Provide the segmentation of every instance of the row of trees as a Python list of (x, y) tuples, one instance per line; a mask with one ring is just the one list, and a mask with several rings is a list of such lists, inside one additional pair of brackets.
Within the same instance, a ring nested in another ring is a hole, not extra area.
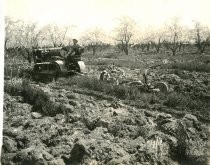
[[(114, 29), (112, 35), (107, 35), (102, 29), (98, 28), (89, 29), (81, 35), (80, 42), (95, 54), (97, 50), (102, 50), (106, 48), (111, 44), (116, 43), (117, 47), (128, 55), (130, 46), (136, 49), (143, 49), (149, 50), (151, 46), (155, 48), (156, 52), (159, 53), (161, 47), (163, 46), (172, 52), (173, 55), (184, 46), (188, 44), (193, 44), (196, 46), (199, 53), (203, 53), (210, 42), (210, 31), (208, 27), (203, 25), (198, 22), (194, 22), (195, 26), (191, 29), (187, 27), (181, 25), (179, 18), (173, 18), (169, 21), (162, 27), (158, 29), (152, 28), (148, 28), (145, 30), (139, 28), (136, 22), (131, 18), (127, 17), (123, 17), (119, 19), (118, 26)], [(76, 27), (72, 25), (63, 26), (59, 26), (55, 24), (49, 24), (42, 27), (39, 27), (37, 23), (31, 23), (25, 22), (21, 20), (15, 20), (10, 17), (5, 17), (5, 48), (18, 47), (24, 48), (29, 52), (32, 48), (45, 47), (47, 46), (54, 47), (71, 44), (71, 38), (73, 31)]]
[(43, 27), (38, 27), (38, 24), (34, 22), (31, 23), (25, 22), (21, 20), (15, 20), (10, 17), (5, 17), (5, 48), (16, 47), (34, 48), (42, 46), (46, 46), (46, 45), (55, 47), (65, 45), (63, 44), (68, 44), (69, 40), (69, 34), (68, 34), (75, 26), (71, 25), (63, 26), (62, 27), (55, 24), (50, 24), (46, 25)]
[(177, 51), (178, 50), (179, 50), (187, 45), (195, 45), (197, 48), (197, 52), (202, 54), (205, 50), (207, 46), (210, 46), (210, 29), (206, 26), (205, 26), (198, 22), (194, 22), (194, 27), (190, 28), (185, 26), (182, 26), (179, 18), (175, 17), (168, 21), (165, 25), (158, 29), (147, 28), (145, 31), (142, 31), (136, 30), (136, 24), (134, 20), (126, 18), (121, 19), (119, 25), (119, 26), (116, 30), (117, 37), (116, 40), (118, 40), (121, 44), (120, 43), (120, 47), (127, 55), (128, 53), (128, 49), (130, 45), (134, 48), (139, 49), (140, 47), (143, 51), (146, 48), (148, 51), (152, 45), (155, 49), (158, 54), (162, 46), (171, 51), (173, 55), (175, 55)]

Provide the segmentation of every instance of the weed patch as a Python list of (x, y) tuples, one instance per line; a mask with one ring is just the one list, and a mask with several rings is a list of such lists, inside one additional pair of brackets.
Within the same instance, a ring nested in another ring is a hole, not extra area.
[(16, 96), (21, 95), (23, 89), (22, 86), (22, 79), (17, 78), (13, 78), (13, 79), (5, 81), (4, 86), (4, 92), (9, 93), (11, 95)]
[(118, 67), (124, 67), (133, 69), (137, 68), (141, 68), (144, 64), (142, 62), (135, 60), (131, 60), (119, 59), (115, 60), (117, 59), (102, 59), (97, 61), (92, 60), (94, 61), (88, 61), (87, 64), (90, 65), (109, 65), (113, 64)]
[(191, 62), (182, 63), (178, 62), (173, 64), (167, 65), (162, 66), (162, 68), (177, 69), (183, 70), (187, 70), (193, 72), (193, 71), (200, 72), (206, 72), (210, 73), (210, 65), (206, 63), (198, 63), (197, 61), (193, 61)]
[(111, 95), (116, 97), (120, 99), (134, 100), (138, 102), (141, 100), (142, 101), (145, 103), (152, 104), (154, 104), (158, 102), (158, 97), (154, 96), (154, 94), (150, 93), (143, 93), (137, 88), (139, 87), (132, 87), (124, 85), (114, 85), (110, 83), (105, 82), (97, 79), (98, 78), (93, 77), (81, 76), (83, 77), (77, 76), (79, 77), (73, 77), (66, 82), (62, 82), (69, 86), (75, 85), (81, 88), (85, 88), (96, 91), (102, 92), (108, 95)]
[(195, 115), (199, 118), (201, 119), (210, 120), (209, 115), (209, 109), (210, 105), (208, 100), (206, 100), (194, 97), (187, 94), (178, 93), (176, 92), (171, 92), (166, 98), (164, 102), (164, 103), (167, 107), (174, 108), (175, 108), (181, 111), (189, 112)]
[(205, 164), (206, 160), (205, 153), (206, 145), (201, 139), (197, 138), (197, 140), (193, 140), (188, 137), (187, 129), (185, 125), (182, 121), (179, 120), (177, 124), (176, 134), (177, 140), (177, 146), (176, 150), (175, 155), (182, 165), (182, 163), (183, 163), (195, 165), (198, 164)]
[(29, 103), (29, 104), (33, 105), (33, 111), (39, 112), (45, 115), (54, 116), (59, 113), (62, 113), (63, 111), (62, 107), (59, 103), (58, 105), (50, 101), (50, 96), (40, 89), (35, 88), (31, 86), (29, 81), (28, 80), (24, 80), (26, 81), (23, 81), (23, 89), (22, 94), (25, 100), (25, 102)]
[(27, 63), (18, 63), (6, 62), (4, 66), (4, 76), (7, 77), (11, 79), (15, 77), (22, 78), (29, 78), (31, 77), (32, 69), (31, 65)]
[(127, 104), (138, 107), (139, 108), (145, 108), (150, 109), (152, 105), (158, 104), (162, 104), (165, 105), (170, 108), (179, 110), (180, 111), (189, 112), (195, 115), (199, 118), (202, 119), (209, 120), (209, 105), (210, 107), (208, 100), (204, 100), (204, 99), (193, 96), (189, 94), (174, 92), (172, 92), (166, 95), (162, 93), (154, 94), (156, 93), (150, 93), (142, 92), (137, 88), (139, 87), (132, 87), (124, 85), (113, 85), (113, 84), (102, 81), (99, 80), (94, 77), (80, 76), (76, 76), (78, 77), (73, 77), (66, 82), (62, 82), (64, 86), (65, 84), (69, 87), (76, 85), (80, 88), (84, 88), (104, 93), (104, 94), (114, 96), (120, 99), (124, 99)]

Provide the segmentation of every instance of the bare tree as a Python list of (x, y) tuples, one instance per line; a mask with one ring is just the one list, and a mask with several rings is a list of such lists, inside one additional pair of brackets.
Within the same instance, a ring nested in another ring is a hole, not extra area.
[(163, 44), (164, 42), (164, 46), (168, 49), (172, 51), (173, 56), (177, 54), (176, 53), (179, 47), (181, 39), (182, 33), (182, 27), (179, 23), (179, 19), (176, 17), (171, 20), (171, 23), (168, 24), (166, 28), (165, 36), (164, 39), (165, 37)]
[(189, 45), (190, 37), (190, 29), (188, 27), (182, 26), (182, 35), (180, 36), (178, 49), (179, 51), (179, 52), (183, 49), (188, 45)]
[(165, 32), (161, 29), (163, 28), (155, 30), (152, 32), (152, 36), (151, 39), (152, 37), (151, 41), (152, 39), (151, 43), (155, 49), (157, 54), (158, 53), (160, 52), (160, 49), (163, 43), (164, 33)]
[(105, 34), (102, 30), (102, 29), (95, 27), (97, 28), (91, 29), (86, 31), (82, 38), (83, 42), (86, 46), (89, 49), (93, 51), (93, 55), (95, 55), (96, 52), (99, 47), (100, 49), (101, 50), (104, 43)]
[(47, 24), (46, 30), (47, 28), (48, 36), (49, 38), (52, 43), (53, 47), (56, 47), (62, 44), (60, 40), (60, 33), (58, 25), (55, 24), (51, 25), (53, 24), (49, 24), (48, 26)]
[[(19, 50), (20, 52), (21, 46), (21, 42), (24, 29), (24, 22), (21, 20), (14, 20), (13, 18), (7, 17), (5, 19), (5, 25), (6, 23), (5, 30), (6, 33), (5, 38), (5, 48), (9, 50), (10, 51), (9, 56), (14, 59), (17, 55), (20, 55)], [(7, 53), (6, 54), (7, 56)]]
[(52, 44), (53, 47), (56, 47), (64, 45), (66, 41), (65, 41), (68, 36), (69, 35), (67, 35), (70, 30), (76, 26), (70, 25), (63, 26), (59, 26), (56, 24), (49, 24), (44, 27), (43, 26), (43, 31), (45, 31), (45, 36), (42, 38)]
[(39, 47), (39, 38), (42, 32), (39, 28), (38, 30), (37, 23), (27, 23), (26, 25), (25, 23), (23, 34), (22, 42), (22, 46), (26, 48), (35, 48)]
[(123, 17), (119, 19), (119, 24), (117, 28), (115, 29), (116, 33), (116, 38), (115, 38), (119, 43), (120, 41), (122, 51), (124, 51), (128, 56), (128, 50), (130, 41), (134, 34), (135, 33), (136, 23), (132, 18), (128, 17)]
[(48, 25), (44, 27), (40, 28), (38, 26), (36, 22), (25, 22), (21, 20), (15, 20), (9, 17), (5, 17), (5, 34), (6, 32), (5, 39), (5, 50), (8, 46), (11, 47), (15, 52), (13, 54), (21, 55), (30, 62), (31, 62), (32, 47), (33, 48), (37, 48), (44, 45), (50, 45), (50, 41), (54, 47), (57, 46), (61, 46), (65, 44), (66, 40), (68, 37), (68, 33), (73, 26), (67, 26), (59, 27), (56, 25)]
[(141, 48), (141, 49), (143, 52), (146, 48), (146, 51), (149, 51), (151, 47), (152, 49), (154, 39), (153, 28), (150, 26), (149, 26), (144, 29), (140, 29), (140, 27), (135, 31), (135, 35), (133, 36), (132, 40), (135, 44), (131, 47), (138, 50)]
[(30, 62), (31, 62), (31, 49), (35, 47), (38, 47), (38, 42), (41, 32), (39, 28), (38, 30), (37, 23), (30, 23), (19, 20), (17, 21), (13, 22), (12, 29), (10, 26), (9, 28), (9, 22), (7, 27), (6, 25), (7, 32), (6, 30), (7, 36), (7, 42), (9, 42), (9, 46), (12, 47), (15, 52), (16, 53), (14, 54), (21, 55)]
[(152, 27), (150, 26), (148, 27), (147, 27), (143, 33), (141, 44), (143, 46), (140, 46), (144, 49), (145, 47), (147, 51), (149, 51), (151, 47), (152, 45), (153, 47), (152, 43), (154, 39), (152, 38), (154, 38), (153, 31)]
[(10, 17), (5, 17), (5, 37), (4, 44), (4, 48), (7, 49), (7, 43), (9, 40), (11, 36), (11, 32), (13, 24), (14, 23)]
[(23, 50), (22, 54), (29, 62), (30, 63), (31, 63), (31, 59), (32, 51), (33, 48), (38, 48), (39, 46), (39, 38), (42, 32), (41, 29), (40, 30), (37, 26), (37, 23), (33, 22), (34, 23), (25, 23), (22, 33), (22, 36), (20, 40), (19, 39), (20, 43), (20, 44), (24, 51)]
[(18, 24), (22, 21), (20, 20), (15, 20), (12, 18), (8, 16), (6, 16), (5, 19), (5, 37), (4, 46), (6, 50), (7, 48), (7, 43), (11, 41), (11, 43), (13, 39), (16, 34), (15, 34), (17, 30), (18, 26)]
[(203, 53), (208, 45), (210, 41), (209, 40), (210, 33), (210, 29), (207, 27), (198, 22), (195, 22), (194, 33), (193, 31), (195, 41), (195, 45), (196, 45), (198, 53)]

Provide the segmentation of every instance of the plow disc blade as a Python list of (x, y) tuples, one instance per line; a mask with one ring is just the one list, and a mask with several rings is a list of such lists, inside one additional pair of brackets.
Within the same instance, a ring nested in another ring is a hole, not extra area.
[(159, 89), (161, 91), (159, 92), (167, 93), (169, 91), (169, 87), (168, 87), (167, 83), (163, 82), (159, 82), (155, 84), (154, 87), (155, 88)]

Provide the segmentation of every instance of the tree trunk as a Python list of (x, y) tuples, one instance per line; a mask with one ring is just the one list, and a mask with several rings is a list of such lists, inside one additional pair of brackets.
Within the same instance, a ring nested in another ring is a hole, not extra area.
[(199, 43), (196, 44), (197, 50), (197, 51), (200, 55), (202, 52), (201, 44)]
[(143, 44), (140, 45), (142, 51), (144, 51), (145, 47), (145, 45)]
[(128, 54), (128, 49), (126, 47), (125, 52), (127, 56)]
[(154, 43), (152, 44), (156, 51), (156, 53), (159, 53), (160, 51), (161, 43), (159, 42), (158, 44)]
[(93, 47), (93, 55), (95, 55), (96, 51), (96, 47), (94, 45)]
[(179, 48), (179, 53), (181, 50), (182, 45), (180, 44), (178, 48)]
[(207, 44), (205, 44), (201, 46), (200, 54), (201, 52), (201, 54), (204, 53), (206, 45)]
[(176, 50), (172, 50), (172, 55), (175, 56), (176, 54)]
[(128, 54), (128, 43), (126, 43), (124, 47), (124, 51), (126, 54), (127, 56)]
[(31, 55), (32, 54), (28, 53), (28, 61), (31, 65)]
[(160, 52), (160, 47), (161, 46), (157, 45), (156, 50), (157, 54), (158, 53)]
[(148, 42), (147, 46), (147, 50), (148, 52), (150, 48), (150, 44)]

